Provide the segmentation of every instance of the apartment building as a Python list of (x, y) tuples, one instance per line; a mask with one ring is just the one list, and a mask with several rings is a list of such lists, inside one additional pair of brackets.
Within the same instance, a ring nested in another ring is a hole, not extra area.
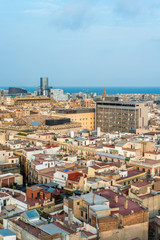
[(13, 150), (11, 148), (7, 147), (4, 145), (0, 145), (0, 161), (4, 163), (7, 163), (8, 162), (8, 158), (13, 156)]
[(105, 189), (94, 193), (90, 192), (90, 193), (79, 196), (73, 196), (68, 198), (64, 200), (64, 210), (67, 214), (71, 209), (73, 212), (74, 217), (96, 228), (98, 232), (97, 234), (99, 238), (97, 239), (106, 240), (114, 240), (118, 239), (123, 240), (133, 239), (137, 239), (148, 240), (148, 210), (140, 206), (135, 202), (109, 189)]
[(148, 108), (145, 104), (144, 102), (124, 101), (97, 101), (96, 104), (96, 127), (100, 127), (102, 132), (106, 132), (117, 131), (124, 132), (135, 133), (137, 128), (142, 128), (148, 125)]
[(94, 130), (95, 128), (95, 109), (93, 108), (72, 108), (68, 109), (57, 109), (55, 113), (62, 117), (66, 117), (71, 119), (71, 122), (76, 122), (81, 123), (82, 128), (85, 129)]

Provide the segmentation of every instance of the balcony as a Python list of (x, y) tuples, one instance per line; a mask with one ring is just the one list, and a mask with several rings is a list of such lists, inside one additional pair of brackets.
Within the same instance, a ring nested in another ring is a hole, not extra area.
[(82, 206), (80, 206), (80, 210), (87, 213), (87, 208), (86, 208)]

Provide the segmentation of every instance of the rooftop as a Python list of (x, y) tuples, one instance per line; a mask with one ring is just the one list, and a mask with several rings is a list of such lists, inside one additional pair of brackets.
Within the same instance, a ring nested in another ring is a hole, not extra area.
[(110, 209), (111, 208), (107, 205), (93, 205), (95, 206), (90, 206), (90, 210), (91, 209), (94, 211), (101, 211)]
[(139, 188), (147, 185), (148, 185), (152, 184), (146, 180), (148, 179), (144, 179), (144, 180), (134, 183), (132, 183), (132, 185)]
[[(81, 198), (85, 201), (89, 203), (89, 204), (93, 204), (94, 203), (95, 205), (98, 204), (96, 205), (105, 204), (103, 203), (107, 202), (109, 201), (105, 198), (96, 194), (93, 194), (91, 191), (90, 193), (82, 195), (79, 197)], [(70, 197), (73, 198), (75, 197)]]
[(23, 229), (30, 233), (36, 237), (39, 238), (39, 234), (43, 234), (43, 236), (47, 236), (50, 234), (48, 234), (42, 230), (38, 228), (24, 222), (20, 219), (16, 220), (13, 220), (13, 222)]
[(30, 210), (24, 213), (26, 214), (26, 215), (29, 220), (34, 220), (32, 219), (39, 218), (40, 217), (37, 211), (35, 210), (37, 209), (32, 209), (34, 210)]
[(16, 234), (15, 233), (8, 229), (0, 229), (0, 236), (6, 237), (9, 236), (15, 236)]
[[(101, 194), (101, 196), (108, 199), (109, 203), (109, 205), (113, 214), (114, 214), (114, 211), (112, 211), (112, 208), (119, 208), (118, 212), (122, 215), (126, 215), (131, 213), (132, 211), (137, 212), (141, 211), (142, 210), (144, 209), (141, 207), (136, 203), (128, 199), (123, 196), (116, 193), (109, 189), (104, 189), (106, 190), (97, 191), (96, 194)], [(126, 199), (128, 202), (128, 206), (126, 210), (125, 206), (125, 203)], [(115, 201), (115, 197), (118, 196), (118, 202)]]
[(128, 171), (128, 176), (126, 177), (122, 177), (116, 180), (119, 180), (117, 181), (125, 179), (136, 176), (141, 174), (145, 174), (147, 173), (136, 170), (132, 170)]
[(59, 234), (57, 233), (62, 233), (63, 236), (68, 235), (74, 233), (74, 231), (73, 231), (68, 228), (57, 222), (53, 223), (52, 223), (41, 226), (39, 228), (50, 235)]

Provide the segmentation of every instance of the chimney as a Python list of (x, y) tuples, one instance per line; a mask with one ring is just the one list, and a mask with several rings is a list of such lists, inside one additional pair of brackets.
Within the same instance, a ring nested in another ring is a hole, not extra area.
[(148, 194), (151, 193), (151, 186), (147, 187), (147, 192)]
[(115, 202), (118, 203), (118, 195), (115, 195)]
[(93, 195), (93, 206), (95, 203), (95, 192)]
[(69, 208), (68, 211), (68, 221), (69, 227), (72, 223), (73, 219), (73, 213), (71, 208)]
[(129, 200), (125, 199), (124, 208), (127, 209), (128, 209), (128, 201)]

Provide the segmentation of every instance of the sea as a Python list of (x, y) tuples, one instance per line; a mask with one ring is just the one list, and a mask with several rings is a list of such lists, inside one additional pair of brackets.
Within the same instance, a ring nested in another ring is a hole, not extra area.
[[(63, 87), (58, 86), (53, 88), (58, 89), (63, 89), (64, 93), (71, 93), (69, 94), (80, 92), (89, 93), (94, 93), (98, 94), (98, 95), (103, 93), (103, 89), (105, 88), (106, 89), (106, 93), (110, 95), (121, 94), (160, 94), (160, 87), (106, 87), (108, 86), (104, 87), (67, 87), (65, 86)], [(33, 93), (37, 87), (32, 87), (18, 86), (27, 90), (28, 92)], [(0, 89), (4, 89), (6, 90), (9, 88), (7, 87), (0, 87)]]

